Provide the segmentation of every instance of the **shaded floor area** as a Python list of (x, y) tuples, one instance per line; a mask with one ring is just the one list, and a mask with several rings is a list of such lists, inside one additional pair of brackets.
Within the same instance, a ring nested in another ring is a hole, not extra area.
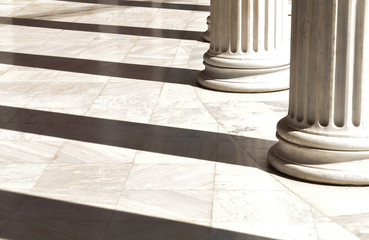
[(214, 240), (235, 239), (346, 239), (369, 239), (369, 187), (340, 187), (308, 183), (289, 178), (271, 168), (266, 159), (268, 149), (276, 142), (275, 129), (278, 120), (286, 115), (288, 106), (288, 91), (260, 94), (245, 94), (223, 93), (202, 88), (196, 82), (197, 74), (203, 69), (202, 56), (210, 45), (202, 40), (209, 8), (209, 0), (158, 0), (154, 1), (94, 0), (0, 0), (0, 239), (124, 239), (131, 240), (154, 239), (210, 239)]

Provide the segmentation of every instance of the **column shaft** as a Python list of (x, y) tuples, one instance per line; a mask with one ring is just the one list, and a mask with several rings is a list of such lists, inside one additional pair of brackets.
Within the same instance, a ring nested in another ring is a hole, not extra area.
[(269, 154), (269, 159), (272, 165), (281, 171), (296, 177), (314, 181), (341, 184), (369, 184), (369, 73), (367, 69), (369, 65), (369, 11), (369, 0), (294, 0), (292, 14), (291, 61), (291, 77), (289, 111), (287, 116), (278, 123), (277, 134), (280, 140), (271, 150)]
[(279, 90), (288, 88), (289, 74), (289, 43), (288, 10), (287, 0), (211, 0), (211, 10), (210, 47), (208, 51), (204, 56), (205, 70), (199, 75), (199, 82), (204, 86), (220, 90), (242, 92), (258, 92)]

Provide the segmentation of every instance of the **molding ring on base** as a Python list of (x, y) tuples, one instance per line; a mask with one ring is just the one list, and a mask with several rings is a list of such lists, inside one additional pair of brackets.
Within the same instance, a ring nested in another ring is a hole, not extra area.
[[(359, 168), (357, 171), (353, 170), (339, 170), (335, 169), (335, 165), (340, 163), (336, 163), (309, 165), (299, 164), (288, 160), (288, 156), (281, 156), (284, 154), (280, 154), (278, 143), (269, 150), (268, 155), (268, 160), (273, 167), (279, 171), (291, 176), (302, 179), (314, 182), (323, 183), (333, 184), (338, 185), (356, 185), (358, 186), (369, 185), (369, 177), (368, 162), (365, 162), (367, 168)], [(332, 169), (329, 169), (329, 166), (332, 166)], [(339, 155), (339, 151), (336, 153)], [(368, 160), (362, 160), (363, 162)], [(296, 158), (295, 154), (293, 157)], [(366, 169), (363, 171), (359, 170)]]
[(263, 74), (250, 75), (241, 77), (237, 77), (228, 79), (217, 79), (209, 77), (204, 74), (205, 70), (198, 75), (198, 82), (203, 86), (210, 89), (229, 92), (245, 92), (254, 93), (269, 92), (285, 90), (289, 88), (289, 69), (286, 70)]

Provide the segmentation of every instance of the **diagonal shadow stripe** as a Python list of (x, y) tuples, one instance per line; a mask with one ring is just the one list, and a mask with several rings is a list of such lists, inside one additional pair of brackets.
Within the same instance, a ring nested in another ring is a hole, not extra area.
[[(183, 240), (193, 239), (210, 240), (251, 240), (273, 240), (269, 238), (246, 233), (241, 233), (223, 229), (197, 225), (190, 223), (164, 219), (155, 217), (91, 206), (34, 196), (18, 193), (0, 190), (0, 214), (2, 222), (6, 222), (4, 226), (0, 225), (0, 238), (12, 240), (29, 239), (47, 240), (54, 239), (98, 239), (111, 240), (115, 239), (136, 240), (160, 240), (164, 239)], [(152, 199), (152, 201), (158, 201), (158, 199)]]
[(192, 74), (197, 75), (200, 71), (179, 68), (165, 67), (132, 64), (92, 60), (61, 57), (37, 55), (31, 54), (17, 53), (0, 51), (0, 63), (12, 65), (38, 68), (88, 74), (127, 78), (142, 80), (167, 82), (183, 84), (194, 85), (194, 79), (189, 76)]
[[(257, 167), (253, 161), (246, 157), (234, 140), (243, 141), (243, 147), (250, 150), (271, 145), (274, 141), (243, 137), (220, 133), (147, 124), (82, 116), (28, 109), (4, 106), (0, 106), (0, 128), (15, 131), (42, 135), (86, 142), (126, 148), (176, 156), (228, 163), (237, 165)], [(227, 157), (218, 157), (225, 153)]]
[(170, 9), (183, 10), (204, 11), (210, 11), (210, 7), (208, 6), (203, 5), (181, 4), (171, 3), (159, 2), (143, 1), (121, 0), (60, 0), (60, 1), (81, 2), (79, 3), (101, 4), (109, 5), (122, 6), (146, 7), (161, 8)]
[(4, 24), (13, 25), (33, 27), (56, 29), (72, 30), (76, 31), (95, 32), (115, 34), (122, 34), (139, 36), (143, 36), (163, 38), (181, 39), (188, 40), (195, 40), (202, 41), (202, 32), (182, 30), (158, 29), (153, 28), (133, 27), (127, 26), (105, 25), (85, 23), (79, 23), (67, 22), (44, 20), (33, 19), (27, 18), (22, 18), (0, 17), (0, 24)]

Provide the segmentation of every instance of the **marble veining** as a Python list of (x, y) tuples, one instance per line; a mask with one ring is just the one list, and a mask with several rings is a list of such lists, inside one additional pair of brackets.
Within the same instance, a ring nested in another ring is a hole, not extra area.
[(202, 41), (202, 34), (207, 28), (206, 19), (209, 15), (209, 0), (147, 0), (143, 1), (75, 0), (60, 1), (42, 0), (0, 0), (0, 239), (74, 239), (106, 240), (111, 239), (144, 240), (161, 239), (191, 240), (284, 239), (335, 240), (367, 239), (369, 189), (365, 187), (337, 187), (307, 183), (286, 177), (270, 168), (267, 159), (267, 151), (276, 142), (275, 129), (277, 121), (287, 114), (289, 91), (255, 94), (228, 93), (204, 89), (197, 84), (197, 74), (204, 69), (203, 56), (210, 44)]

